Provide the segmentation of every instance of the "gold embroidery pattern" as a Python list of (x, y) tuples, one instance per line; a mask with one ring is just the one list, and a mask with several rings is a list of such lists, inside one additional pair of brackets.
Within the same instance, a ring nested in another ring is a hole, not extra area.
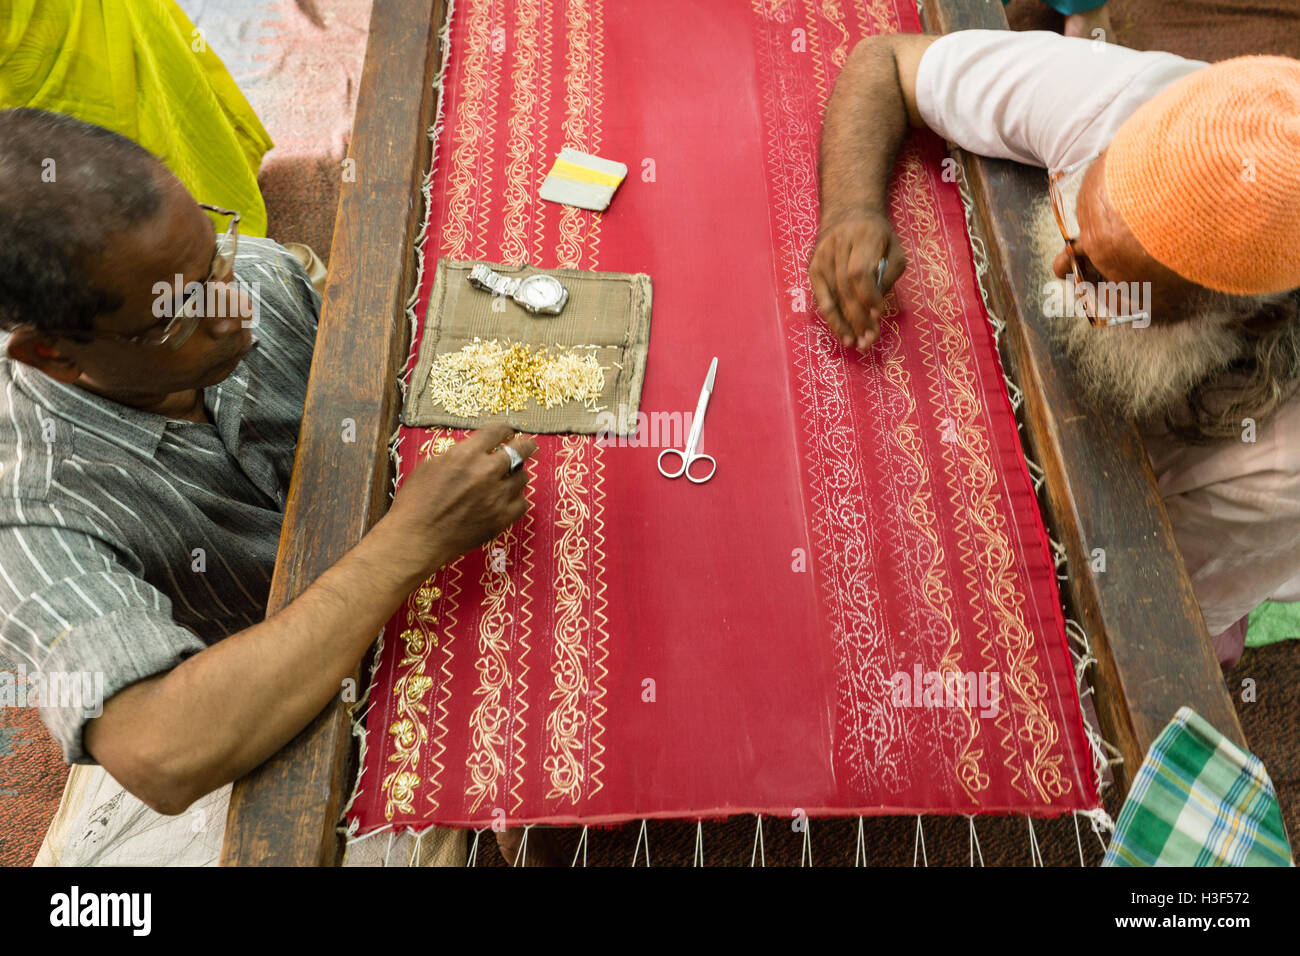
[(862, 36), (897, 33), (902, 29), (895, 5), (891, 2), (880, 2), (880, 0), (869, 0), (864, 3), (856, 3)]
[[(902, 339), (896, 328), (890, 331), (889, 354), (885, 367), (886, 378), (898, 388), (898, 400), (907, 406), (893, 440), (908, 464), (902, 469), (895, 469), (900, 485), (914, 489), (905, 506), (895, 511), (907, 521), (912, 538), (894, 551), (901, 564), (919, 560), (924, 566), (915, 591), (925, 603), (930, 627), (917, 627), (917, 638), (932, 646), (938, 657), (933, 669), (946, 680), (963, 673), (959, 651), (961, 633), (954, 619), (953, 594), (946, 580), (947, 555), (938, 531), (940, 521), (934, 510), (932, 479), (917, 419), (917, 406), (902, 355)], [(951, 770), (970, 800), (978, 802), (978, 792), (989, 788), (990, 778), (980, 766), (984, 751), (973, 746), (981, 730), (967, 699), (962, 697), (959, 706), (936, 711), (931, 719), (944, 725), (942, 733), (926, 735), (926, 743), (934, 749), (938, 760), (948, 740), (958, 747)], [(900, 277), (898, 288), (910, 299), (922, 297), (911, 295), (913, 272)], [(895, 222), (903, 220), (896, 195), (894, 205)]]
[(604, 480), (604, 449), (594, 442), (590, 445), (593, 458), (593, 488), (592, 501), (593, 523), (592, 547), (594, 572), (593, 628), (596, 634), (596, 652), (593, 658), (593, 694), (591, 700), (591, 786), (588, 799), (604, 788), (599, 776), (605, 767), (601, 758), (606, 749), (601, 742), (604, 728), (603, 717), (607, 711), (603, 698), (608, 670), (605, 663), (608, 657), (608, 618), (605, 612), (608, 604), (604, 576), (605, 565)]
[[(990, 443), (979, 420), (983, 413), (970, 342), (956, 309), (957, 284), (941, 247), (938, 209), (924, 167), (913, 150), (902, 163), (897, 187), (906, 194), (902, 204), (916, 223), (912, 250), (917, 260), (916, 273), (936, 321), (920, 323), (919, 336), (927, 345), (926, 358), (937, 415), (947, 405), (957, 441), (942, 444), (948, 462), (954, 510), (980, 551), (975, 556), (963, 545), (962, 558), (982, 641), (988, 638), (979, 596), (981, 592), (995, 620), (995, 643), (1005, 656), (1001, 682), (1012, 702), (1010, 710), (1002, 707), (994, 725), (1004, 728), (1003, 747), (1009, 752), (1003, 762), (1012, 772), (1012, 783), (1021, 793), (1022, 762), (1038, 798), (1048, 801), (1069, 791), (1072, 783), (1060, 773), (1063, 754), (1052, 754), (1060, 734), (1046, 707), (1048, 688), (1036, 670), (1038, 658), (1023, 612), (1024, 595), (1018, 591), (1013, 547), (1007, 535), (1005, 518), (998, 510), (998, 477), (990, 456)], [(1022, 720), (1015, 736), (1030, 749), (1026, 757), (1007, 747), (1012, 712)]]
[[(894, 454), (895, 465), (890, 471), (895, 477), (893, 510), (905, 530), (889, 540), (900, 574), (912, 583), (908, 598), (923, 605), (912, 608), (915, 636), (935, 657), (932, 667), (947, 679), (962, 673), (959, 650), (961, 634), (954, 618), (952, 591), (946, 581), (946, 557), (933, 504), (932, 483), (908, 373), (903, 362), (901, 337), (896, 328), (885, 330), (882, 346), (888, 349), (883, 368), (884, 380), (894, 387), (893, 396), (879, 396), (878, 407), (894, 409), (894, 415), (872, 414), (872, 423), (882, 436), (881, 449)], [(951, 771), (969, 799), (977, 802), (977, 792), (989, 786), (989, 778), (979, 767), (983, 751), (972, 746), (980, 728), (965, 697), (959, 706), (928, 712), (923, 718), (930, 726), (920, 737), (935, 761), (944, 762), (951, 748), (956, 747)], [(838, 71), (846, 60), (850, 40), (841, 5), (833, 0), (821, 0), (820, 13), (839, 40), (829, 54), (830, 64)], [(824, 54), (819, 34), (809, 30), (815, 67), (821, 68)], [(907, 782), (888, 772), (881, 781), (895, 792), (905, 789)], [(825, 94), (818, 105), (824, 109)], [(816, 21), (810, 12), (809, 23)]]
[[(592, 62), (593, 80), (591, 96), (592, 102), (592, 134), (590, 151), (595, 155), (599, 152), (602, 136), (603, 94), (605, 88), (602, 77), (604, 57), (603, 0), (592, 0), (595, 25), (593, 32), (593, 53)], [(592, 213), (592, 222), (587, 234), (587, 241), (590, 263), (589, 268), (596, 269), (603, 216), (599, 213)]]
[(428, 580), (417, 590), (407, 604), (406, 626), (398, 636), (405, 646), (396, 670), (406, 669), (394, 682), (392, 694), (396, 697), (395, 718), (387, 730), (393, 741), (394, 752), (387, 758), (398, 765), (382, 780), (381, 791), (388, 793), (385, 809), (386, 818), (391, 820), (395, 811), (414, 813), (413, 800), (417, 788), (422, 782), (418, 772), (421, 746), (428, 741), (428, 731), (422, 716), (429, 713), (423, 699), (433, 684), (433, 678), (425, 674), (428, 656), (439, 640), (433, 631), (438, 619), (432, 612), (433, 602), (441, 597), (441, 591)]
[[(822, 111), (829, 98), (829, 88), (826, 71), (819, 56), (814, 55), (812, 59), (814, 79), (816, 87), (816, 102)], [(816, 51), (820, 46), (820, 32), (817, 16), (809, 14), (804, 16), (808, 40), (809, 49)], [(809, 4), (812, 0), (805, 0)], [(816, 115), (825, 115), (820, 112)]]
[(844, 14), (840, 3), (836, 0), (821, 0), (821, 15), (838, 29), (841, 38), (831, 53), (831, 61), (838, 70), (843, 67), (847, 59), (850, 36), (844, 22)]
[(507, 146), (506, 184), (504, 190), (503, 234), (500, 248), (501, 262), (513, 264), (526, 264), (529, 260), (527, 231), (531, 221), (530, 213), (534, 197), (530, 173), (534, 165), (533, 115), (537, 106), (538, 48), (538, 5), (532, 0), (519, 0), (515, 3), (514, 52), (514, 68), (511, 74), (513, 92)]
[(522, 529), (521, 546), (522, 583), (517, 604), (520, 613), (519, 624), (518, 686), (514, 741), (514, 783), (511, 789), (512, 804), (511, 813), (515, 813), (522, 804), (526, 765), (524, 736), (527, 726), (529, 664), (528, 657), (533, 614), (532, 610), (534, 574), (535, 502), (536, 486), (530, 482), (524, 492), (530, 509), (515, 527)]
[[(541, 83), (537, 128), (539, 132), (539, 163), (535, 172), (534, 191), (539, 191), (546, 177), (548, 170), (546, 144), (550, 129), (549, 115), (551, 99), (551, 66), (553, 62), (554, 32), (552, 24), (553, 6), (550, 0), (542, 0), (542, 17), (543, 27), (540, 71)], [(535, 213), (534, 246), (533, 263), (542, 262), (546, 236), (546, 217), (543, 212), (547, 204), (539, 201)]]
[(591, 621), (586, 611), (591, 596), (586, 575), (591, 541), (589, 533), (590, 510), (586, 502), (588, 470), (586, 454), (590, 444), (583, 436), (565, 435), (560, 443), (556, 473), (556, 525), (561, 533), (555, 545), (555, 610), (552, 706), (545, 725), (549, 735), (548, 754), (543, 765), (551, 780), (547, 798), (567, 798), (575, 805), (581, 794), (585, 776), (582, 755), (587, 717), (583, 705), (588, 691), (587, 642)]
[[(441, 718), (446, 717), (446, 701), (450, 694), (449, 669), (455, 601), (446, 599), (443, 590), (435, 584), (437, 572), (409, 597), (406, 603), (406, 628), (398, 635), (404, 646), (404, 653), (395, 670), (394, 694), (397, 698), (396, 719), (388, 728), (396, 751), (388, 758), (400, 765), (382, 781), (381, 790), (390, 793), (384, 812), (390, 821), (396, 810), (412, 814), (415, 791), (422, 782), (418, 771), (421, 745), (430, 741), (425, 718), (430, 713), (422, 701), (435, 682), (425, 672), (432, 649), (441, 645), (433, 627), (439, 622), (432, 610), (434, 601), (440, 601), (446, 609), (449, 618), (441, 649), (445, 657), (441, 669), (440, 699), (436, 706)], [(444, 768), (440, 759), (445, 749), (445, 726), (436, 721), (437, 732), (429, 758), (430, 774), (428, 781), (433, 792), (427, 798), (436, 807), (437, 780)], [(417, 456), (422, 459), (443, 453), (456, 442), (447, 429), (434, 429), (418, 447)]]
[[(881, 447), (891, 447), (906, 464), (891, 469), (897, 477), (895, 493), (907, 495), (906, 502), (892, 510), (907, 521), (908, 531), (893, 538), (895, 558), (901, 568), (921, 564), (913, 593), (924, 602), (924, 610), (917, 609), (916, 629), (917, 639), (937, 648), (938, 660), (933, 668), (946, 678), (962, 671), (957, 653), (961, 634), (954, 620), (952, 591), (945, 581), (945, 550), (937, 530), (940, 524), (933, 508), (932, 482), (916, 417), (917, 408), (902, 354), (902, 338), (895, 327), (881, 336), (888, 351), (884, 367), (885, 379), (896, 388), (893, 401), (903, 405), (897, 424)], [(963, 697), (960, 708), (949, 708), (931, 716), (941, 722), (946, 714), (966, 723), (966, 740), (956, 758), (952, 771), (968, 796), (975, 801), (977, 792), (989, 787), (989, 777), (978, 767), (983, 750), (973, 750), (972, 743), (979, 730), (968, 703)], [(951, 733), (925, 735), (925, 741), (939, 754), (945, 739), (953, 737)], [(883, 419), (878, 431), (887, 431)]]
[(479, 658), (475, 665), (479, 675), (479, 685), (473, 696), (482, 698), (470, 715), (471, 753), (467, 762), (470, 782), (466, 789), (471, 812), (477, 811), (486, 799), (496, 800), (499, 784), (506, 771), (504, 726), (509, 716), (510, 676), (509, 659), (510, 643), (506, 633), (514, 617), (506, 607), (515, 590), (509, 572), (495, 567), (502, 555), (509, 555), (516, 540), (512, 529), (506, 529), (484, 548), (484, 571), (480, 579), (484, 592), (479, 628)]
[[(893, 731), (898, 725), (899, 713), (889, 705), (885, 661), (888, 645), (875, 570), (868, 558), (874, 551), (863, 493), (865, 480), (858, 457), (847, 452), (855, 446), (856, 424), (845, 365), (832, 336), (801, 315), (786, 325), (806, 447), (803, 456), (811, 492), (810, 511), (831, 635), (836, 647), (836, 712), (835, 757), (855, 791), (866, 795), (878, 781), (902, 790), (908, 778)], [(821, 115), (819, 105), (788, 71), (790, 9), (774, 3), (760, 24), (757, 38), (767, 144), (766, 155), (783, 288), (802, 290), (811, 302), (805, 266), (817, 232), (816, 173), (812, 157), (793, 145), (816, 139), (811, 117)]]
[[(566, 60), (566, 116), (563, 126), (565, 145), (593, 153), (599, 148), (593, 135), (588, 142), (589, 119), (593, 110), (593, 78), (592, 71), (593, 17), (586, 0), (568, 0), (566, 11), (568, 44)], [(578, 268), (582, 255), (582, 226), (590, 213), (571, 206), (563, 206), (559, 223), (560, 241), (556, 250), (560, 267)]]
[[(431, 768), (429, 777), (430, 793), (425, 797), (434, 811), (439, 807), (437, 795), (441, 788), (441, 775), (445, 768), (441, 761), (446, 749), (448, 710), (451, 692), (453, 649), (457, 628), (456, 612), (459, 608), (460, 580), (462, 572), (457, 561), (440, 571), (442, 596), (440, 608), (444, 623), (440, 645), (443, 658), (439, 666), (439, 693), (434, 712), (434, 733), (429, 761)], [(444, 453), (457, 443), (450, 430), (443, 428), (430, 429), (427, 437), (419, 446), (417, 456), (421, 459)]]
[(440, 690), (434, 715), (435, 738), (433, 746), (437, 749), (430, 755), (433, 771), (429, 779), (431, 793), (426, 797), (434, 811), (440, 806), (436, 795), (441, 791), (441, 774), (445, 768), (441, 761), (445, 753), (449, 730), (449, 705), (452, 694), (452, 675), (453, 648), (458, 628), (456, 612), (459, 608), (460, 582), (463, 572), (458, 561), (445, 569), (442, 587), (444, 627), (441, 648), (443, 656), (439, 669)]
[(492, 142), (486, 131), (493, 122), (494, 105), (496, 93), (491, 70), (494, 57), (492, 53), (491, 17), (493, 4), (490, 0), (471, 0), (467, 19), (464, 68), (459, 72), (464, 81), (456, 107), (457, 119), (452, 141), (456, 144), (452, 152), (446, 183), (447, 208), (442, 229), (443, 255), (458, 259), (482, 258), (482, 237), (479, 242), (477, 255), (470, 253), (470, 243), (476, 201), (482, 199), (481, 214), (486, 217), (491, 149), (482, 146)]

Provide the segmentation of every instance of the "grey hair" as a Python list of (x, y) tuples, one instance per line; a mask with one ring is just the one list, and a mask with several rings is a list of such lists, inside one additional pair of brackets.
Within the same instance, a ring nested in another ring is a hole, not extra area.
[(122, 300), (90, 283), (85, 274), (114, 234), (153, 217), (161, 208), (160, 162), (147, 150), (120, 134), (66, 115), (29, 108), (0, 110), (0, 327), (11, 328), (27, 323), (43, 329), (91, 329), (94, 316), (121, 307)]
[(1246, 314), (1236, 327), (1241, 347), (1240, 355), (1226, 367), (1204, 379), (1188, 394), (1185, 407), (1168, 413), (1165, 424), (1171, 434), (1188, 443), (1202, 444), (1240, 436), (1246, 418), (1262, 426), (1300, 391), (1300, 289), (1278, 295), (1242, 299), (1218, 295), (1220, 307)]

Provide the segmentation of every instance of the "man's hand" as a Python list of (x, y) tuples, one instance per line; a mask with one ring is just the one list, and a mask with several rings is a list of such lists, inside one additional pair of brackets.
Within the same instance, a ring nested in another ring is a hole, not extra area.
[(528, 480), (526, 464), (511, 474), (509, 458), (499, 446), (507, 443), (525, 460), (535, 453), (538, 446), (531, 438), (517, 437), (511, 426), (493, 423), (475, 432), (441, 454), (418, 465), (404, 480), (385, 519), (393, 532), (404, 536), (412, 552), (423, 556), (427, 573), (485, 543), (524, 515), (528, 507), (523, 493)]
[[(887, 215), (890, 175), (908, 127), (924, 127), (916, 97), (916, 79), (924, 52), (938, 37), (912, 34), (887, 34), (865, 38), (856, 45), (838, 77), (824, 119), (819, 169), (821, 202), (819, 235), (809, 265), (811, 283), (821, 312), (832, 331), (846, 347), (868, 348), (878, 337), (883, 297), (906, 268), (906, 257)], [(876, 283), (876, 268), (882, 256), (889, 261), (878, 290)]]
[[(832, 331), (846, 347), (869, 348), (879, 335), (879, 322), (883, 312), (883, 298), (906, 268), (906, 257), (892, 225), (886, 217), (871, 210), (855, 209), (832, 216), (824, 222), (810, 261), (810, 278), (820, 312)], [(888, 264), (879, 289), (876, 284), (876, 270), (881, 257), (887, 258)]]
[(440, 566), (489, 540), (525, 513), (526, 467), (510, 474), (508, 456), (497, 448), (507, 442), (525, 459), (536, 451), (536, 443), (503, 425), (487, 426), (411, 472), (388, 513), (362, 540), (288, 605), (264, 621), (232, 635), (184, 661), (170, 671), (136, 683), (110, 696), (100, 717), (87, 722), (84, 739), (87, 751), (130, 791), (160, 813), (179, 814), (198, 797), (247, 773), (293, 738), (336, 695), (388, 619), (417, 585)]

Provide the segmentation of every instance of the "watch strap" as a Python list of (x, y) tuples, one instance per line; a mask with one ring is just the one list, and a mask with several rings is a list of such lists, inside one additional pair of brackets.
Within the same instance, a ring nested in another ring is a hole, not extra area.
[(475, 287), (493, 294), (513, 297), (522, 281), (520, 278), (503, 276), (485, 265), (477, 264), (471, 270), (466, 280)]

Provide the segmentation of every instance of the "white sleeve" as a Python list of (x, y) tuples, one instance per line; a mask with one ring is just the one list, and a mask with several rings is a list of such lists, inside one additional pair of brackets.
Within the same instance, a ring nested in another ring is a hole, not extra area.
[(1142, 52), (1107, 43), (1041, 31), (968, 30), (950, 33), (933, 42), (923, 54), (915, 81), (918, 112), (930, 128), (949, 141), (976, 154), (1014, 160), (1051, 169), (1067, 166), (1107, 147), (1120, 125), (1143, 103), (1171, 83), (1208, 64), (1162, 52)]

